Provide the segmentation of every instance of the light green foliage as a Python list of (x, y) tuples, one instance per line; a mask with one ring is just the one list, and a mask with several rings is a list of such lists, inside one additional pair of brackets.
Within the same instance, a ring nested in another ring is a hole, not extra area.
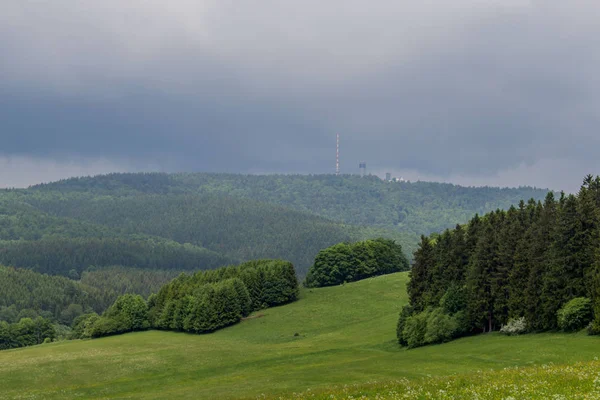
[(456, 333), (459, 328), (457, 320), (444, 312), (440, 307), (432, 310), (427, 317), (427, 328), (424, 337), (424, 343), (441, 343), (446, 342), (452, 339), (456, 336)]
[(73, 329), (71, 335), (71, 339), (87, 339), (92, 338), (92, 336), (94, 325), (99, 318), (100, 318), (98, 314), (94, 313), (86, 314), (77, 317), (73, 322)]
[(592, 361), (590, 362), (581, 362), (570, 365), (556, 365), (550, 364), (534, 367), (508, 368), (502, 371), (484, 372), (458, 376), (429, 378), (417, 380), (401, 379), (365, 384), (337, 386), (326, 390), (308, 391), (280, 396), (261, 396), (260, 399), (327, 400), (343, 400), (366, 399), (389, 400), (416, 399), (465, 400), (477, 399), (496, 400), (530, 399), (535, 400), (557, 399), (566, 400), (600, 399), (600, 378), (598, 374), (600, 362)]
[[(432, 309), (428, 309), (420, 313), (416, 313), (409, 316), (401, 314), (397, 330), (397, 334), (398, 342), (408, 348), (413, 348), (423, 346), (428, 344), (443, 343), (451, 340), (464, 332), (461, 331), (464, 317), (464, 313), (460, 311), (451, 315), (444, 312), (443, 308), (439, 307)], [(402, 324), (402, 330), (399, 329)]]
[(560, 329), (569, 332), (577, 331), (586, 327), (592, 321), (593, 315), (592, 304), (591, 299), (580, 297), (572, 299), (568, 302), (558, 311), (557, 315), (558, 325)]
[[(299, 301), (282, 306), (259, 311), (243, 322), (209, 335), (192, 335), (174, 332), (152, 331), (134, 333), (87, 341), (69, 341), (0, 353), (0, 398), (33, 397), (48, 399), (90, 398), (199, 399), (256, 399), (263, 394), (270, 398), (293, 397), (292, 392), (304, 392), (310, 388), (312, 394), (339, 385), (341, 395), (344, 386), (351, 388), (371, 382), (388, 382), (406, 379), (411, 387), (445, 389), (446, 382), (453, 381), (460, 391), (482, 382), (482, 388), (494, 393), (494, 382), (497, 378), (498, 390), (510, 390), (513, 382), (524, 389), (526, 384), (542, 391), (542, 386), (534, 386), (537, 375), (527, 376), (528, 368), (520, 374), (503, 375), (503, 368), (548, 364), (560, 365), (592, 360), (598, 353), (598, 338), (585, 335), (552, 333), (509, 337), (495, 333), (465, 338), (441, 345), (404, 350), (395, 343), (394, 333), (400, 305), (407, 303), (406, 289), (407, 273), (399, 273), (328, 288), (301, 289)], [(563, 372), (565, 379), (556, 374), (557, 384), (546, 378), (540, 381), (554, 389), (564, 383), (566, 391), (587, 383), (567, 368)], [(383, 384), (369, 394), (372, 399), (377, 392), (384, 395)], [(491, 371), (480, 375), (475, 371)], [(526, 395), (514, 398), (532, 398)]]

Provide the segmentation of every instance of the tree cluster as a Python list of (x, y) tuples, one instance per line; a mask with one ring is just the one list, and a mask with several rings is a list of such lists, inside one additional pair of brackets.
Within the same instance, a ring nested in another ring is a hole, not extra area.
[(277, 260), (258, 260), (210, 271), (200, 272), (193, 275), (182, 275), (161, 289), (156, 296), (149, 299), (153, 326), (160, 329), (179, 330), (193, 332), (209, 332), (236, 323), (253, 311), (292, 302), (297, 299), (299, 288), (293, 265), (289, 262)]
[[(561, 195), (557, 201), (552, 193), (548, 193), (543, 203), (532, 199), (526, 205), (522, 200), (518, 208), (512, 207), (507, 211), (495, 211), (482, 217), (476, 216), (465, 226), (458, 226), (439, 235), (423, 236), (416, 252), (408, 286), (409, 302), (400, 315), (397, 332), (399, 342), (410, 347), (447, 340), (463, 335), (497, 330), (509, 322), (524, 318), (528, 331), (542, 331), (566, 328), (565, 315), (573, 316), (578, 326), (589, 325), (589, 333), (600, 333), (600, 177), (587, 176), (577, 195)], [(430, 335), (426, 333), (441, 329), (446, 332), (442, 335)], [(443, 322), (439, 325), (431, 314), (442, 315)], [(592, 304), (593, 312), (586, 312), (582, 305)], [(570, 304), (575, 298), (584, 298)]]
[(189, 275), (182, 274), (161, 288), (158, 293), (149, 297), (147, 303), (140, 295), (123, 295), (101, 316), (90, 314), (78, 318), (74, 323), (74, 337), (82, 338), (106, 336), (151, 328), (199, 333), (208, 333), (236, 323), (255, 310), (284, 304), (297, 299), (299, 288), (293, 265), (289, 262), (277, 260), (259, 260), (245, 263), (238, 266), (231, 266)]
[(28, 318), (22, 318), (19, 322), (11, 323), (4, 321), (0, 321), (0, 350), (3, 350), (28, 346), (35, 345), (54, 340), (56, 336), (56, 332), (51, 321), (42, 317), (38, 317), (34, 319)]
[(409, 270), (409, 263), (400, 245), (391, 240), (380, 238), (353, 243), (340, 243), (320, 251), (316, 257), (313, 265), (307, 275), (305, 283), (306, 287), (319, 287), (337, 285), (342, 283), (355, 281), (374, 276)]

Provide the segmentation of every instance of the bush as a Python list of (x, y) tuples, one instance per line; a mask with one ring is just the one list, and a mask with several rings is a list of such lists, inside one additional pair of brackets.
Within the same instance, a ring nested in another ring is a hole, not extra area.
[(100, 317), (95, 314), (84, 316), (74, 322), (74, 337), (84, 338), (89, 337), (95, 338), (123, 333), (148, 329), (150, 325), (148, 318), (148, 308), (144, 299), (140, 295), (127, 294), (118, 297), (114, 304)]
[(403, 332), (406, 324), (406, 320), (414, 313), (414, 308), (409, 305), (405, 305), (402, 309), (400, 313), (397, 325), (397, 337), (398, 341), (401, 346), (408, 346), (408, 343), (404, 337)]
[(557, 316), (559, 328), (567, 332), (579, 331), (589, 325), (592, 320), (593, 316), (592, 303), (590, 299), (581, 297), (572, 299), (568, 302), (558, 311)]
[(427, 331), (427, 322), (428, 312), (421, 312), (423, 313), (416, 314), (407, 318), (405, 324), (403, 331), (403, 337), (407, 344), (407, 348), (412, 348), (422, 346), (426, 344), (425, 339), (425, 335)]
[(522, 334), (527, 332), (527, 325), (525, 317), (519, 318), (513, 318), (508, 321), (506, 325), (502, 325), (500, 332), (504, 334), (509, 336)]
[(78, 317), (73, 321), (72, 330), (70, 338), (73, 339), (88, 339), (92, 337), (92, 333), (93, 327), (96, 321), (100, 318), (98, 314), (94, 313), (85, 314)]
[(424, 344), (437, 343), (441, 343), (449, 341), (454, 337), (458, 328), (458, 323), (454, 318), (447, 314), (445, 314), (441, 308), (435, 308), (427, 317), (427, 328), (424, 337)]

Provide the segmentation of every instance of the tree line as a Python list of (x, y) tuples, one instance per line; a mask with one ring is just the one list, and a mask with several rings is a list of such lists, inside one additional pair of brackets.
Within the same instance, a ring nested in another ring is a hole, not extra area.
[(298, 282), (293, 265), (289, 262), (278, 260), (259, 260), (245, 263), (238, 266), (231, 266), (189, 275), (183, 274), (161, 288), (158, 293), (149, 297), (147, 303), (141, 296), (129, 294), (119, 297), (113, 305), (101, 316), (94, 314), (82, 316), (74, 324), (74, 332), (76, 337), (100, 337), (150, 328), (198, 333), (208, 333), (236, 323), (254, 311), (295, 301), (298, 296)]
[(13, 323), (9, 323), (5, 321), (0, 321), (0, 350), (23, 347), (50, 342), (56, 338), (56, 331), (51, 321), (42, 317), (38, 317), (34, 319), (30, 318), (22, 318), (19, 322)]
[(402, 246), (389, 239), (379, 238), (352, 243), (340, 243), (320, 251), (317, 255), (313, 265), (307, 275), (305, 282), (306, 287), (319, 287), (337, 285), (342, 283), (355, 281), (374, 276), (409, 270), (409, 263), (402, 250)]
[(399, 342), (410, 347), (449, 340), (460, 336), (503, 329), (509, 333), (514, 326), (522, 325), (521, 331), (535, 332), (560, 329), (571, 330), (587, 326), (590, 334), (600, 334), (600, 177), (587, 176), (577, 195), (561, 195), (557, 201), (553, 193), (548, 193), (543, 203), (532, 199), (506, 211), (497, 210), (482, 217), (476, 215), (468, 224), (428, 237), (423, 236), (416, 252), (408, 286), (409, 304), (403, 308), (398, 322), (397, 333)]

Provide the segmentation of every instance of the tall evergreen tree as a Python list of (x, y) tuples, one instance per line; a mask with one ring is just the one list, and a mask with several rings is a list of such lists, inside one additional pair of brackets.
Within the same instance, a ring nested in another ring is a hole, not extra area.
[(414, 255), (414, 264), (409, 274), (410, 280), (407, 286), (408, 295), (410, 304), (415, 312), (422, 312), (429, 301), (427, 297), (430, 292), (432, 283), (432, 271), (435, 265), (434, 249), (429, 238), (425, 236), (421, 236), (421, 241), (417, 250)]

